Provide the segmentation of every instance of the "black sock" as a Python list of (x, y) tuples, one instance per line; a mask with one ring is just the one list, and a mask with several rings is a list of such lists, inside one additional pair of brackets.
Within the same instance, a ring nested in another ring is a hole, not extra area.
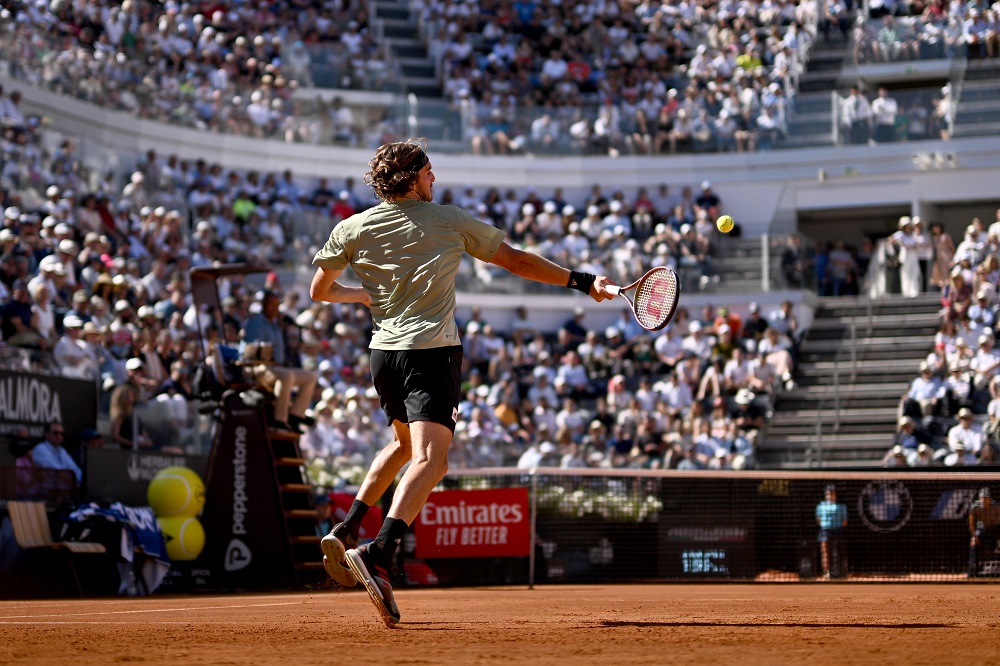
[(359, 500), (355, 498), (344, 521), (344, 525), (352, 537), (357, 538), (360, 532), (361, 524), (366, 514), (370, 507)]
[(400, 541), (408, 530), (408, 525), (400, 519), (387, 517), (378, 535), (372, 545), (371, 550), (377, 562), (388, 569)]

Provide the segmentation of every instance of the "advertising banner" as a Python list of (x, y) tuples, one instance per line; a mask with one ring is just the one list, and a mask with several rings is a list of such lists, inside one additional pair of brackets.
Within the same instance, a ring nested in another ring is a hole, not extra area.
[(530, 514), (527, 488), (507, 488), (492, 490), (460, 491), (440, 491), (432, 493), (412, 526), (415, 539), (416, 557), (423, 559), (477, 557), (506, 557), (527, 556), (530, 551)]
[(202, 521), (207, 536), (205, 548), (197, 562), (196, 577), (210, 581), (210, 587), (226, 589), (272, 587), (290, 583), (292, 575), (291, 555), (288, 546), (284, 518), (277, 493), (273, 458), (268, 445), (263, 408), (246, 406), (235, 392), (225, 395), (216, 442), (209, 459), (206, 477), (206, 502)]
[(129, 506), (147, 506), (146, 492), (148, 484), (158, 471), (167, 467), (178, 466), (186, 467), (192, 470), (204, 481), (208, 457), (183, 454), (169, 454), (152, 451), (134, 451), (122, 449), (94, 448), (87, 451), (86, 458), (86, 473), (85, 482), (87, 496), (115, 500)]
[[(375, 539), (380, 531), (384, 518), (382, 509), (378, 506), (371, 506), (366, 514), (360, 527), (359, 538), (360, 543)], [(332, 492), (328, 494), (331, 502), (333, 523), (336, 524), (345, 520), (356, 496), (350, 493)]]
[(84, 429), (96, 427), (97, 409), (97, 388), (94, 381), (5, 370), (0, 370), (0, 436), (10, 435), (22, 426), (28, 429), (30, 439), (36, 440), (41, 438), (48, 423), (57, 422), (62, 423), (66, 432), (65, 444), (72, 453), (76, 451), (80, 432)]

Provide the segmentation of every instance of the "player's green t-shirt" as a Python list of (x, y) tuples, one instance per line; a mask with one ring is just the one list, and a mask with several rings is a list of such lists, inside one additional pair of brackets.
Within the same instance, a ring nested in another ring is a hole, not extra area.
[(339, 271), (350, 265), (373, 300), (370, 307), (374, 324), (374, 332), (370, 348), (384, 350), (427, 349), (461, 344), (454, 316), (455, 302), (455, 279), (464, 253), (486, 262), (492, 260), (506, 233), (478, 220), (459, 207), (406, 199), (395, 202), (385, 202), (341, 221), (333, 230), (328, 241), (311, 262), (318, 267)]

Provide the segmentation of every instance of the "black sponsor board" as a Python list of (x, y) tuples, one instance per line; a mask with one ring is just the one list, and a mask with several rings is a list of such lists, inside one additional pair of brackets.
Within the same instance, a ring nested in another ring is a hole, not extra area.
[(170, 454), (148, 451), (134, 451), (122, 449), (96, 448), (87, 451), (86, 462), (86, 492), (88, 496), (118, 501), (128, 506), (148, 506), (146, 493), (149, 482), (161, 469), (174, 466), (186, 467), (192, 470), (204, 481), (208, 457), (183, 454)]
[[(661, 487), (662, 510), (658, 522), (659, 572), (649, 572), (652, 577), (714, 579), (746, 578), (756, 570), (754, 548), (755, 533), (753, 509), (739, 496), (741, 488), (730, 483), (692, 477), (682, 479), (666, 479)], [(711, 495), (706, 494), (706, 482), (713, 483)]]
[(96, 427), (97, 411), (97, 388), (94, 381), (5, 370), (0, 370), (0, 437), (10, 436), (21, 427), (27, 427), (30, 441), (39, 441), (43, 436), (45, 428), (51, 422), (62, 423), (66, 432), (64, 445), (77, 459), (79, 435), (82, 430)]

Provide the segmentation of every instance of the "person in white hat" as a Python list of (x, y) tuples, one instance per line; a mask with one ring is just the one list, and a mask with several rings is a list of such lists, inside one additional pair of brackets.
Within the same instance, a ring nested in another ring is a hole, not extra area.
[(712, 338), (704, 334), (703, 327), (700, 321), (694, 320), (688, 323), (688, 336), (684, 338), (682, 345), (684, 350), (691, 353), (696, 356), (702, 361), (706, 361), (710, 358), (712, 350)]
[(36, 284), (30, 291), (34, 302), (31, 308), (32, 315), (31, 320), (31, 329), (39, 335), (38, 345), (44, 350), (51, 350), (57, 339), (57, 334), (55, 326), (55, 308), (52, 302), (52, 295), (55, 291), (46, 282)]
[(995, 341), (992, 329), (980, 329), (985, 331), (978, 337), (978, 348), (970, 363), (970, 368), (974, 372), (973, 385), (976, 390), (984, 391), (988, 389), (990, 382), (1000, 371), (1000, 355), (995, 348)]
[[(936, 375), (933, 367), (925, 360), (919, 365), (919, 376), (912, 381), (907, 392), (903, 397), (902, 410), (904, 414), (911, 414), (915, 417), (932, 415), (939, 411), (944, 395), (944, 390), (941, 378)], [(909, 399), (917, 404), (907, 403)]]
[(701, 184), (701, 190), (694, 202), (705, 211), (711, 220), (716, 220), (720, 212), (721, 200), (712, 187), (712, 183), (705, 179)]
[(138, 357), (131, 357), (125, 363), (128, 384), (132, 384), (137, 391), (137, 399), (140, 403), (149, 397), (149, 385), (146, 381), (145, 372), (145, 365), (142, 359)]
[[(984, 441), (984, 435), (980, 426), (975, 422), (973, 412), (967, 407), (961, 407), (957, 414), (958, 424), (949, 429), (947, 436), (948, 448), (961, 458), (971, 457), (971, 462), (975, 463), (975, 457), (982, 448)], [(958, 459), (950, 462), (946, 460), (946, 464), (958, 464)]]
[(325, 400), (320, 400), (307, 414), (316, 421), (314, 425), (309, 428), (300, 440), (300, 446), (304, 457), (309, 461), (316, 459), (325, 460), (335, 455), (334, 446), (333, 406)]
[(56, 253), (65, 273), (65, 286), (74, 290), (78, 283), (77, 274), (77, 258), (79, 254), (79, 247), (76, 242), (67, 237), (58, 242)]
[(882, 467), (887, 468), (898, 468), (909, 467), (910, 465), (906, 450), (901, 445), (893, 445), (882, 459)]
[(75, 378), (92, 378), (96, 369), (88, 364), (90, 357), (81, 341), (81, 337), (84, 321), (76, 315), (68, 315), (63, 320), (63, 334), (56, 343), (53, 349), (53, 355), (56, 365), (64, 376)]
[(29, 280), (27, 284), (29, 292), (33, 294), (35, 289), (41, 284), (48, 286), (51, 294), (56, 292), (55, 273), (58, 260), (54, 255), (47, 255), (40, 260), (38, 264), (38, 274)]
[(755, 402), (757, 396), (749, 389), (743, 388), (736, 393), (734, 400), (735, 405), (731, 411), (730, 415), (736, 427), (736, 433), (743, 436), (752, 446), (756, 445), (760, 430), (765, 424), (765, 413)]

